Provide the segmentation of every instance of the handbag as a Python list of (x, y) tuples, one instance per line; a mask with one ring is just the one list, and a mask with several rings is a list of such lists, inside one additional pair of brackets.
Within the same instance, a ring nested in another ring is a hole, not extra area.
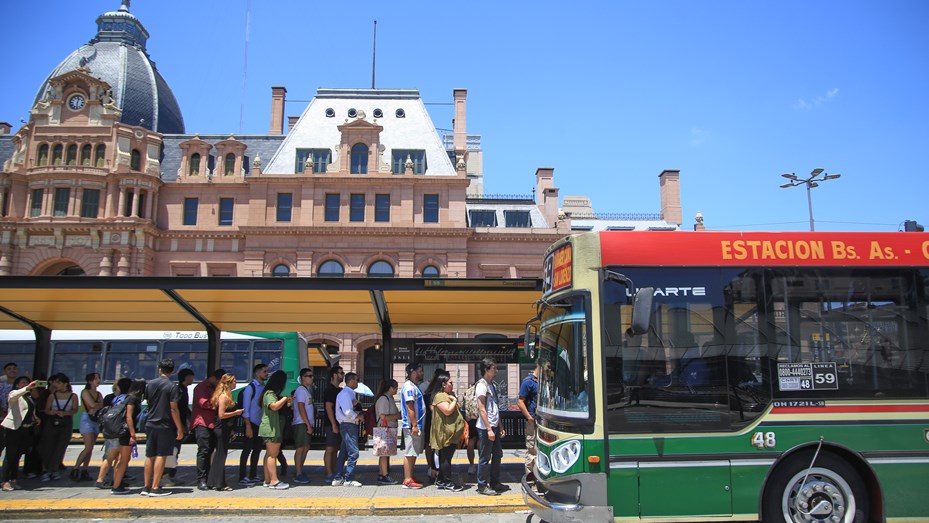
[(393, 456), (397, 454), (397, 434), (395, 430), (387, 426), (386, 419), (383, 424), (373, 429), (373, 449), (372, 451), (375, 456)]
[(469, 432), (469, 423), (465, 420), (462, 437), (458, 443), (458, 448), (461, 449), (467, 448), (470, 437)]

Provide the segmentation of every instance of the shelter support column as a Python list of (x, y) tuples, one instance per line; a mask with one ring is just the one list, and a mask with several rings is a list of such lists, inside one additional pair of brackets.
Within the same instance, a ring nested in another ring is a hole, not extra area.
[(47, 377), (47, 372), (49, 371), (51, 347), (51, 330), (45, 327), (33, 323), (32, 327), (35, 334), (35, 351), (33, 363), (33, 377), (43, 376)]
[(208, 376), (221, 366), (221, 334), (220, 330), (211, 324), (207, 325), (208, 344), (207, 367)]

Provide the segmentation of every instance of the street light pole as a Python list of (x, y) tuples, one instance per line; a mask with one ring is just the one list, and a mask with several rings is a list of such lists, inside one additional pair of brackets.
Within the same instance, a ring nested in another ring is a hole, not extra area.
[(816, 168), (811, 173), (809, 177), (805, 178), (798, 178), (794, 173), (785, 174), (781, 176), (791, 181), (780, 186), (780, 188), (788, 188), (803, 185), (806, 187), (807, 192), (810, 227), (810, 231), (814, 231), (815, 229), (812, 207), (811, 189), (819, 186), (819, 182), (841, 178), (841, 174), (827, 174), (823, 168)]

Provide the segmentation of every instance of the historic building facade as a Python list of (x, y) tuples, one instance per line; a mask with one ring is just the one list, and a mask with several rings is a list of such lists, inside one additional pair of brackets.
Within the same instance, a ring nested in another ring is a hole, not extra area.
[[(466, 134), (467, 90), (454, 89), (454, 132), (440, 137), (416, 89), (319, 89), (301, 116), (289, 118), (285, 129), (286, 88), (272, 87), (270, 132), (266, 135), (187, 135), (179, 105), (144, 48), (149, 34), (125, 3), (119, 10), (100, 15), (96, 37), (67, 57), (43, 82), (27, 123), (12, 134), (9, 124), (0, 124), (0, 275), (346, 277), (538, 278), (546, 246), (573, 230), (678, 228), (681, 222), (678, 171), (664, 171), (660, 176), (662, 213), (650, 216), (597, 216), (580, 197), (561, 210), (552, 167), (535, 171), (535, 196), (499, 198), (485, 197), (480, 136)], [(379, 334), (306, 333), (310, 341), (339, 350), (344, 367), (364, 369), (364, 351), (375, 347)]]

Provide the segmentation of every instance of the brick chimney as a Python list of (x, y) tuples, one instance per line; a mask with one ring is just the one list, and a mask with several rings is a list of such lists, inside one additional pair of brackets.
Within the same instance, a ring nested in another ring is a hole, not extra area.
[(556, 227), (557, 225), (559, 203), (558, 198), (559, 189), (554, 187), (554, 168), (550, 167), (539, 167), (536, 172), (536, 196), (537, 204), (545, 219), (549, 227)]
[(661, 214), (663, 220), (680, 226), (682, 223), (682, 212), (680, 192), (680, 179), (679, 170), (665, 170), (659, 175), (660, 185), (660, 192)]
[(5, 122), (0, 122), (0, 135), (3, 135), (10, 134), (12, 126), (9, 123)]
[(272, 99), (271, 118), (269, 135), (279, 135), (283, 134), (284, 128), (284, 109), (287, 89), (282, 86), (274, 86), (272, 89)]
[(288, 133), (292, 130), (299, 119), (299, 116), (288, 116)]
[(467, 160), (467, 143), (466, 120), (466, 105), (467, 89), (461, 88), (457, 88), (453, 90), (454, 106), (453, 135), (453, 145), (456, 158), (456, 170), (461, 170), (457, 164), (459, 157), (463, 159), (466, 164)]

